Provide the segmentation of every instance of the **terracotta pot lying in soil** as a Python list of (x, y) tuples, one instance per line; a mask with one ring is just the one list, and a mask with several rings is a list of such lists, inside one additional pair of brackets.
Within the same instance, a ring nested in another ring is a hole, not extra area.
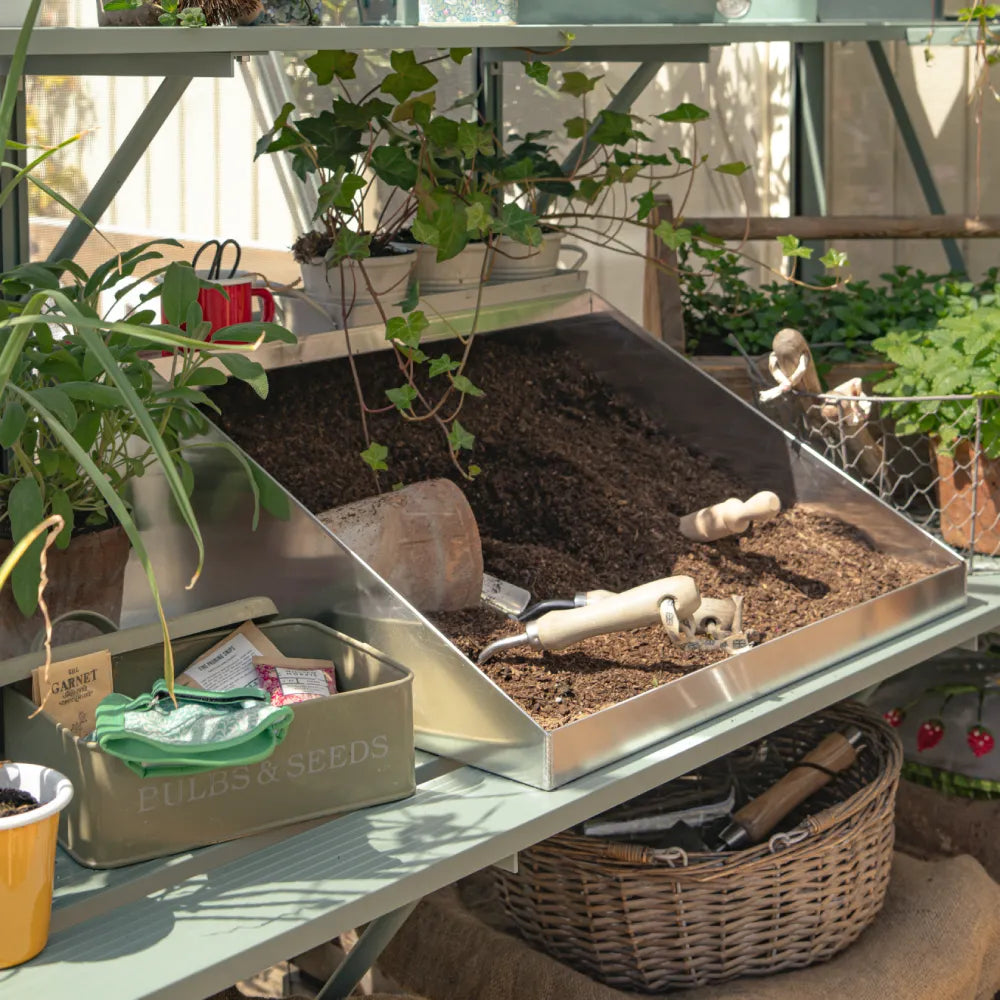
[[(596, 589), (622, 590), (669, 575), (691, 574), (705, 597), (745, 597), (745, 626), (758, 643), (853, 606), (926, 576), (927, 567), (875, 552), (858, 531), (834, 519), (796, 508), (739, 536), (706, 545), (686, 540), (677, 529), (680, 516), (732, 496), (746, 498), (767, 484), (748, 485), (673, 439), (629, 400), (616, 395), (573, 354), (537, 329), (476, 341), (467, 375), (486, 395), (464, 402), (461, 421), (476, 437), (474, 459), (484, 470), (471, 484), (460, 480), (478, 521), (486, 571), (531, 591), (536, 600)], [(272, 371), (267, 402), (237, 384), (216, 391), (223, 428), (312, 511), (320, 512), (372, 494), (372, 475), (357, 456), (364, 449), (349, 367), (342, 360)], [(722, 658), (719, 652), (690, 652), (668, 645), (659, 627), (589, 639), (559, 653), (512, 648), (485, 665), (485, 672), (544, 727), (558, 727)], [(444, 476), (458, 481), (441, 438), (426, 426), (403, 422), (389, 413), (369, 416), (372, 439), (390, 444), (389, 471), (382, 486)], [(472, 659), (488, 641), (518, 630), (516, 623), (479, 606), (434, 618), (437, 623)], [(381, 353), (355, 359), (369, 399), (400, 383), (396, 359)], [(442, 343), (433, 347), (454, 357), (461, 348)]]
[[(48, 585), (44, 594), (52, 619), (71, 611), (88, 610), (97, 612), (117, 623), (121, 613), (125, 569), (130, 555), (130, 544), (123, 529), (119, 526), (100, 531), (91, 531), (75, 536), (66, 550), (60, 550), (53, 546), (48, 550)], [(45, 626), (40, 610), (28, 618), (23, 617), (8, 585), (0, 591), (0, 660), (27, 652)], [(68, 643), (94, 634), (91, 626), (78, 623), (66, 623), (55, 628), (53, 644)], [(0, 563), (13, 547), (10, 539), (0, 539)]]
[[(994, 555), (1000, 552), (1000, 459), (989, 459), (980, 454), (973, 457), (973, 444), (967, 440), (959, 441), (952, 456), (937, 450), (937, 442), (932, 439), (931, 446), (933, 450), (939, 476), (937, 484), (942, 536), (947, 543), (958, 548), (968, 549), (972, 543), (973, 527), (973, 504), (975, 500), (975, 533), (974, 548), (976, 552)], [(975, 490), (973, 483), (974, 476), (978, 480)]]

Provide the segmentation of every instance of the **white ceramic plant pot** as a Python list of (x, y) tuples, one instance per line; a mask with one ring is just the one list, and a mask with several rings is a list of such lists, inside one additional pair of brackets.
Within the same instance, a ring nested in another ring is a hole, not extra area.
[(445, 261), (438, 262), (436, 258), (437, 252), (436, 248), (420, 244), (416, 251), (416, 260), (415, 277), (419, 284), (421, 292), (437, 292), (457, 290), (478, 285), (484, 276), (483, 264), (488, 248), (487, 243), (470, 243), (457, 255)]
[(59, 814), (73, 798), (73, 787), (68, 778), (50, 768), (34, 764), (6, 763), (0, 766), (0, 787), (19, 789), (29, 793), (41, 804), (30, 811), (0, 818), (0, 969), (9, 968), (27, 961), (39, 953), (47, 943), (50, 920)]
[(30, 0), (1, 0), (0, 5), (0, 27), (21, 27), (26, 17), (30, 4)]
[(516, 23), (518, 11), (518, 0), (419, 0), (419, 23), (496, 23), (507, 24)]
[(587, 252), (583, 247), (563, 245), (564, 234), (560, 232), (544, 233), (541, 246), (530, 247), (506, 237), (500, 237), (496, 242), (489, 276), (492, 281), (512, 281), (549, 276), (558, 273), (560, 254), (563, 250), (578, 256), (567, 270), (578, 270), (587, 258)]
[(155, 8), (145, 5), (134, 10), (114, 11), (109, 12), (104, 10), (103, 0), (96, 0), (98, 22), (99, 26), (157, 26), (159, 14)]
[(392, 255), (368, 258), (362, 262), (348, 260), (328, 268), (322, 259), (300, 265), (305, 293), (322, 304), (333, 304), (348, 310), (354, 306), (372, 305), (375, 301), (373, 290), (383, 304), (393, 304), (405, 296), (417, 255), (409, 249)]

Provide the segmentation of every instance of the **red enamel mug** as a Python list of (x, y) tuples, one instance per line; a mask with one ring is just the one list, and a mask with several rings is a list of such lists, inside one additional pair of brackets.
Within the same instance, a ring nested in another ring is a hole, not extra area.
[[(204, 319), (212, 325), (207, 340), (212, 343), (215, 333), (226, 327), (253, 321), (274, 322), (276, 312), (274, 299), (269, 289), (253, 286), (253, 276), (250, 272), (238, 271), (232, 277), (209, 279), (209, 270), (196, 270), (198, 277), (225, 290), (225, 294), (217, 289), (202, 288), (197, 295)], [(261, 299), (261, 316), (253, 316), (253, 298)], [(217, 341), (224, 344), (228, 341)]]

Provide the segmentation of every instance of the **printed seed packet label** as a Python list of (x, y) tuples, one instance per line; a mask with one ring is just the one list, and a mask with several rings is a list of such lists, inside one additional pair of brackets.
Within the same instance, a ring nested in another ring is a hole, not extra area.
[(324, 697), (336, 693), (336, 676), (333, 661), (296, 658), (255, 657), (254, 664), (257, 677), (255, 685), (270, 693), (272, 704), (278, 706), (293, 704)]
[(282, 655), (253, 622), (246, 622), (188, 667), (177, 679), (177, 683), (209, 691), (225, 691), (240, 687), (260, 687), (253, 658), (263, 656), (279, 660), (283, 659)]
[(34, 703), (47, 715), (66, 728), (77, 738), (86, 739), (96, 728), (96, 708), (103, 698), (113, 692), (113, 677), (111, 655), (107, 649), (98, 652), (36, 668), (32, 672), (32, 694)]

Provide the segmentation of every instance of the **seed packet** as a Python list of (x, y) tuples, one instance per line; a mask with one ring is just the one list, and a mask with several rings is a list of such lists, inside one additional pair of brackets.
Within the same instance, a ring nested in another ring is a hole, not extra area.
[(257, 685), (271, 694), (272, 705), (279, 706), (294, 704), (327, 696), (336, 693), (336, 676), (333, 662), (328, 660), (278, 657), (254, 657), (254, 664), (257, 675)]
[(44, 713), (62, 725), (78, 738), (85, 739), (93, 732), (96, 724), (96, 708), (103, 698), (113, 692), (113, 677), (111, 655), (107, 649), (97, 652), (35, 668), (32, 672), (32, 699)]
[(259, 687), (253, 661), (256, 656), (281, 658), (281, 654), (270, 640), (251, 622), (246, 622), (223, 640), (215, 645), (187, 668), (177, 679), (178, 684), (219, 692), (241, 687)]

